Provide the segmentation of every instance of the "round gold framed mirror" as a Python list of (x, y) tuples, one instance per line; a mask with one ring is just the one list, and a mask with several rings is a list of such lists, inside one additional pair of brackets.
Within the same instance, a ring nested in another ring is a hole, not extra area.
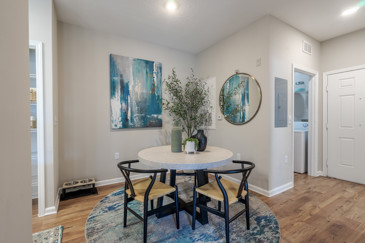
[(257, 80), (252, 76), (246, 73), (236, 73), (228, 78), (222, 87), (220, 92), (219, 99), (219, 104), (222, 114), (227, 121), (235, 125), (241, 125), (247, 123), (253, 119), (258, 112), (261, 105), (262, 95), (260, 86)]

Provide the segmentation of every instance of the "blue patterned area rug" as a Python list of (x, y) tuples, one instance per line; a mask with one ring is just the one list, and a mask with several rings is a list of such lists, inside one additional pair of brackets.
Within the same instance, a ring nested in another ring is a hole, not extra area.
[(33, 241), (33, 243), (61, 243), (62, 241), (63, 226), (58, 226), (53, 228), (39, 232), (35, 233), (32, 235)]
[[(104, 198), (97, 204), (91, 212), (87, 220), (85, 228), (85, 236), (88, 243), (105, 242), (121, 242), (132, 243), (143, 242), (143, 223), (129, 212), (127, 227), (123, 229), (123, 199), (124, 187), (115, 191)], [(148, 242), (177, 242), (181, 243), (200, 242), (225, 242), (225, 229), (224, 219), (208, 213), (209, 224), (202, 225), (197, 221), (195, 232), (191, 228), (191, 216), (184, 211), (180, 211), (180, 229), (177, 230), (175, 224), (175, 217), (172, 215), (159, 219), (154, 216), (148, 217)], [(251, 229), (247, 231), (245, 216), (241, 216), (230, 224), (230, 236), (231, 242), (245, 242), (250, 243), (265, 242), (280, 243), (280, 231), (278, 221), (273, 213), (264, 202), (251, 194), (250, 197), (250, 217)], [(192, 200), (192, 191), (193, 185), (192, 180), (188, 177), (179, 177), (177, 183), (179, 190), (179, 197), (189, 201)], [(241, 202), (230, 205), (230, 214), (233, 215), (245, 207)], [(136, 211), (143, 212), (143, 207), (141, 203), (134, 201), (127, 204)], [(217, 204), (214, 199), (208, 204)], [(165, 201), (170, 202), (170, 198), (165, 197)]]

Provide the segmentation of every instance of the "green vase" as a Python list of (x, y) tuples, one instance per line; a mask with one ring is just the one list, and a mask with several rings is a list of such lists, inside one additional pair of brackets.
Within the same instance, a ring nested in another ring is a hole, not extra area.
[(171, 137), (171, 152), (182, 152), (182, 128), (174, 124), (174, 127), (172, 128)]

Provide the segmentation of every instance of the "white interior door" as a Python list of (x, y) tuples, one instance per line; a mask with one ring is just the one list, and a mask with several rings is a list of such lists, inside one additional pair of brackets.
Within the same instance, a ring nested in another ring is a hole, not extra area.
[(328, 128), (327, 135), (327, 154), (328, 176), (349, 181), (365, 184), (365, 68), (358, 70), (332, 74), (328, 75), (328, 93), (327, 98), (328, 111), (327, 124)]

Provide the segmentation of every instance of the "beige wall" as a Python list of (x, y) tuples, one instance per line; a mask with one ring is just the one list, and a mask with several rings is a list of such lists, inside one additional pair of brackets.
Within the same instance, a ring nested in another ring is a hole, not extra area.
[[(117, 131), (110, 131), (110, 100), (109, 77), (109, 54), (114, 54), (162, 62), (163, 78), (167, 78), (167, 76), (175, 66), (178, 76), (183, 78), (190, 74), (190, 68), (195, 66), (195, 59), (193, 55), (147, 43), (93, 31), (69, 24), (59, 23), (58, 29), (59, 83), (59, 128), (60, 184), (67, 180), (88, 177), (95, 177), (97, 181), (122, 177), (116, 166), (118, 161), (137, 158), (138, 151), (146, 147), (155, 146), (165, 143), (166, 134), (169, 130), (167, 120), (163, 120), (165, 129), (156, 128), (148, 129), (128, 129)], [(120, 160), (114, 160), (114, 152), (120, 152)]]
[(363, 29), (358, 31), (342, 36), (326, 41), (321, 43), (321, 68), (323, 72), (325, 72), (360, 65), (365, 65), (365, 29)]
[[(320, 52), (320, 43), (303, 33), (297, 30), (285, 23), (273, 17), (270, 17), (270, 42), (269, 46), (270, 54), (270, 79), (270, 91), (268, 99), (270, 99), (270, 129), (271, 133), (270, 136), (271, 140), (270, 144), (271, 148), (270, 161), (270, 190), (284, 185), (293, 181), (293, 169), (292, 165), (293, 155), (291, 152), (292, 146), (292, 134), (294, 117), (293, 108), (293, 64), (319, 72)], [(288, 123), (288, 127), (284, 128), (274, 128), (274, 106), (275, 100), (274, 93), (275, 87), (274, 81), (275, 77), (282, 78), (288, 80), (288, 113), (292, 118), (292, 124)], [(310, 55), (302, 52), (302, 46), (303, 40), (312, 44), (313, 53)], [(284, 162), (284, 155), (288, 155), (288, 163)], [(317, 117), (322, 117), (321, 113), (317, 113)], [(322, 161), (322, 157), (319, 157), (320, 161)]]
[(1, 157), (0, 164), (0, 242), (31, 242), (32, 227), (31, 188), (31, 168), (30, 145), (30, 135), (29, 131), (30, 125), (29, 84), (29, 56), (28, 25), (28, 2), (19, 0), (2, 0), (0, 3), (0, 29), (1, 33), (0, 38), (0, 80), (2, 92), (0, 96), (0, 108), (1, 112), (0, 127), (0, 153)]
[[(292, 112), (292, 93), (293, 87), (292, 72), (293, 64), (302, 66), (319, 71), (320, 44), (308, 36), (271, 16), (267, 16), (204, 51), (198, 55), (198, 70), (203, 77), (213, 76), (217, 78), (217, 98), (221, 87), (227, 78), (234, 73), (236, 69), (250, 74), (256, 78), (262, 87), (262, 105), (258, 114), (250, 123), (240, 126), (235, 126), (223, 120), (217, 122), (217, 130), (209, 131), (209, 143), (229, 148), (236, 154), (241, 153), (241, 159), (255, 161), (256, 167), (251, 176), (250, 183), (263, 189), (269, 191), (292, 182), (293, 176), (291, 147), (292, 141), (292, 125), (288, 124), (288, 128), (274, 128), (274, 77), (288, 79), (288, 115), (294, 116)], [(313, 46), (313, 56), (302, 53), (302, 40), (310, 42)], [(261, 66), (257, 68), (256, 63), (257, 58), (261, 58)], [(284, 162), (284, 155), (288, 155), (288, 163)], [(218, 106), (217, 114), (221, 113)]]
[[(234, 152), (234, 159), (239, 152), (241, 155), (241, 159), (252, 161), (257, 165), (250, 177), (250, 183), (265, 189), (269, 188), (270, 148), (270, 124), (269, 122), (271, 105), (269, 97), (270, 97), (269, 62), (269, 25), (270, 18), (265, 17), (204, 51), (199, 54), (197, 58), (197, 63), (200, 76), (204, 78), (211, 77), (216, 77), (217, 85), (216, 98), (217, 96), (216, 104), (219, 104), (218, 100), (220, 90), (227, 78), (234, 74), (237, 69), (241, 72), (249, 73), (256, 78), (260, 85), (262, 90), (262, 102), (260, 110), (254, 119), (245, 125), (233, 125), (223, 119), (216, 122), (216, 130), (212, 130), (208, 131), (208, 144), (228, 148)], [(261, 58), (261, 66), (256, 68), (256, 59)], [(219, 107), (216, 107), (216, 114), (221, 114)]]
[(45, 136), (45, 208), (55, 207), (58, 188), (58, 148), (57, 144), (58, 138), (58, 126), (57, 121), (58, 117), (57, 110), (57, 52), (57, 23), (53, 3), (53, 1), (45, 0), (29, 0), (29, 39), (42, 42), (43, 44), (43, 72), (44, 94), (44, 114)]

